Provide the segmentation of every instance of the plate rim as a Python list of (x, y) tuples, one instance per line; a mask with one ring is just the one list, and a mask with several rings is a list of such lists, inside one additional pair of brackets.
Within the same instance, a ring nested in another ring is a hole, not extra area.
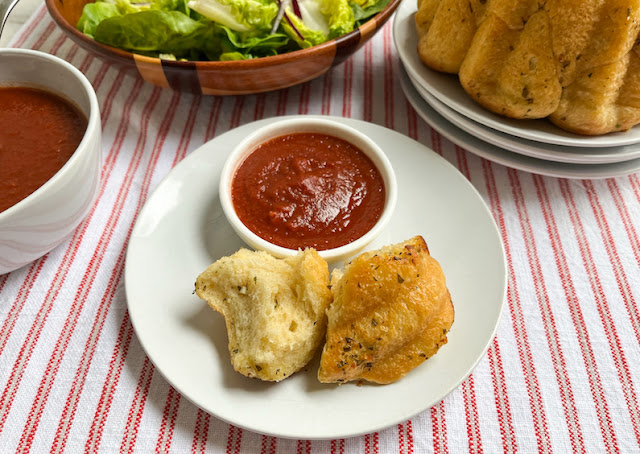
[[(527, 172), (556, 178), (575, 179), (601, 179), (621, 177), (640, 171), (640, 158), (620, 162), (601, 164), (581, 164), (550, 161), (510, 152), (494, 145), (489, 144), (454, 125), (439, 114), (421, 97), (409, 78), (409, 73), (400, 65), (397, 70), (400, 74), (400, 85), (407, 99), (419, 116), (431, 127), (451, 142), (480, 157), (504, 166)], [(622, 168), (613, 173), (600, 170), (604, 166)], [(444, 125), (439, 125), (434, 122), (433, 115), (440, 118)], [(424, 111), (424, 107), (434, 112), (432, 116)], [(636, 167), (628, 168), (635, 161)], [(469, 140), (479, 142), (472, 145)]]
[[(468, 118), (441, 102), (423, 87), (415, 84), (419, 83), (411, 75), (407, 73), (416, 90), (427, 103), (439, 114), (455, 126), (478, 139), (505, 150), (533, 158), (549, 161), (572, 164), (612, 164), (640, 158), (640, 144), (597, 148), (593, 147), (585, 149), (599, 152), (596, 154), (588, 154), (580, 153), (579, 147), (568, 147), (552, 144), (546, 144), (508, 135), (500, 131), (485, 126)], [(599, 151), (628, 147), (633, 147), (638, 149), (631, 152), (632, 156), (621, 157), (615, 154), (604, 154)], [(553, 149), (548, 149), (544, 146), (559, 148), (565, 148), (569, 151), (564, 151)], [(500, 144), (509, 144), (506, 147)], [(611, 156), (616, 157), (612, 161)]]
[[(459, 171), (454, 165), (423, 144), (403, 134), (376, 124), (356, 119), (322, 115), (303, 115), (307, 117), (332, 118), (342, 121), (347, 120), (355, 125), (359, 123), (374, 128), (380, 128), (397, 134), (423, 148), (460, 176), (460, 180), (464, 182), (473, 193), (491, 223), (491, 228), (496, 236), (500, 249), (500, 266), (503, 271), (501, 283), (501, 300), (496, 304), (497, 316), (493, 322), (491, 333), (487, 332), (487, 341), (473, 362), (464, 367), (465, 371), (459, 379), (449, 384), (443, 394), (420, 409), (370, 427), (365, 430), (341, 432), (316, 436), (309, 434), (304, 435), (293, 433), (266, 431), (213, 411), (192, 398), (190, 393), (185, 392), (180, 384), (176, 384), (157, 363), (154, 355), (149, 353), (148, 340), (140, 331), (136, 318), (137, 309), (133, 309), (130, 286), (131, 278), (131, 257), (138, 231), (143, 223), (151, 202), (164, 185), (171, 180), (178, 166), (188, 165), (190, 156), (204, 152), (222, 137), (238, 129), (280, 120), (284, 117), (273, 117), (251, 122), (230, 130), (202, 144), (179, 163), (164, 176), (154, 189), (139, 212), (127, 246), (124, 271), (126, 304), (136, 336), (144, 352), (161, 376), (185, 398), (202, 410), (223, 421), (253, 432), (288, 439), (322, 440), (354, 437), (382, 430), (412, 418), (443, 400), (466, 380), (486, 354), (498, 330), (506, 302), (508, 279), (508, 272), (505, 249), (501, 233), (489, 208), (479, 192)], [(291, 115), (285, 117), (293, 117), (301, 115)]]

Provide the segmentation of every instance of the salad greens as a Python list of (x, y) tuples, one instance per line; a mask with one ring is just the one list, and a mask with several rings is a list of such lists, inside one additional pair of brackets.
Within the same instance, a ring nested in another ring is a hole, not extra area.
[(99, 42), (140, 54), (168, 59), (229, 61), (256, 58), (284, 53), (298, 49), (311, 47), (350, 32), (386, 7), (390, 0), (98, 0), (86, 4), (77, 26), (79, 30)]
[(260, 34), (270, 30), (273, 21), (278, 14), (279, 8), (277, 4), (267, 0), (192, 0), (187, 3), (188, 7), (201, 14), (212, 21), (225, 26), (232, 30), (253, 35)]

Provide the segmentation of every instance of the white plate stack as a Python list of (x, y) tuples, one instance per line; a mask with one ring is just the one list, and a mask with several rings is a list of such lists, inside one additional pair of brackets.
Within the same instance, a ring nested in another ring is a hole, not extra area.
[(409, 101), (417, 112), (430, 126), (452, 142), (482, 157), (507, 166), (539, 174), (558, 177), (591, 179), (621, 176), (640, 170), (640, 125), (628, 131), (598, 136), (583, 136), (564, 131), (546, 120), (514, 120), (491, 113), (472, 100), (463, 89), (455, 75), (443, 74), (429, 68), (420, 59), (417, 52), (417, 35), (414, 18), (417, 3), (405, 1), (398, 7), (393, 26), (394, 41), (402, 64), (399, 70), (402, 87)]

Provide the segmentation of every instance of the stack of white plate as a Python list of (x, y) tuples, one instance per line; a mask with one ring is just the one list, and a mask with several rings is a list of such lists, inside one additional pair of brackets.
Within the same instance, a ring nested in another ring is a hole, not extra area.
[(409, 101), (417, 112), (431, 127), (456, 144), (482, 157), (513, 168), (550, 176), (569, 178), (604, 178), (625, 175), (640, 170), (640, 125), (628, 131), (598, 136), (581, 136), (564, 131), (545, 120), (515, 120), (499, 116), (486, 110), (472, 100), (462, 88), (456, 76), (440, 73), (430, 69), (420, 59), (417, 52), (417, 35), (414, 19), (417, 2), (405, 1), (398, 8), (393, 27), (394, 39), (402, 64), (399, 71), (402, 87)]

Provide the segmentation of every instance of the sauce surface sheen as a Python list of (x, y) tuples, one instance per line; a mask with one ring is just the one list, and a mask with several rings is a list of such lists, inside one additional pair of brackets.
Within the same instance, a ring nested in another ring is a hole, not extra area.
[(373, 227), (380, 217), (385, 204), (385, 189), (382, 177), (372, 161), (358, 148), (346, 141), (329, 135), (314, 133), (295, 133), (272, 139), (260, 145), (241, 164), (232, 181), (232, 199), (236, 213), (245, 226), (262, 238), (277, 245), (292, 249), (312, 247), (318, 250), (325, 250), (345, 245), (361, 237)]
[(54, 175), (69, 159), (83, 138), (87, 125), (87, 120), (77, 108), (55, 94), (29, 87), (0, 87), (0, 154), (0, 212), (14, 205), (35, 191)]

